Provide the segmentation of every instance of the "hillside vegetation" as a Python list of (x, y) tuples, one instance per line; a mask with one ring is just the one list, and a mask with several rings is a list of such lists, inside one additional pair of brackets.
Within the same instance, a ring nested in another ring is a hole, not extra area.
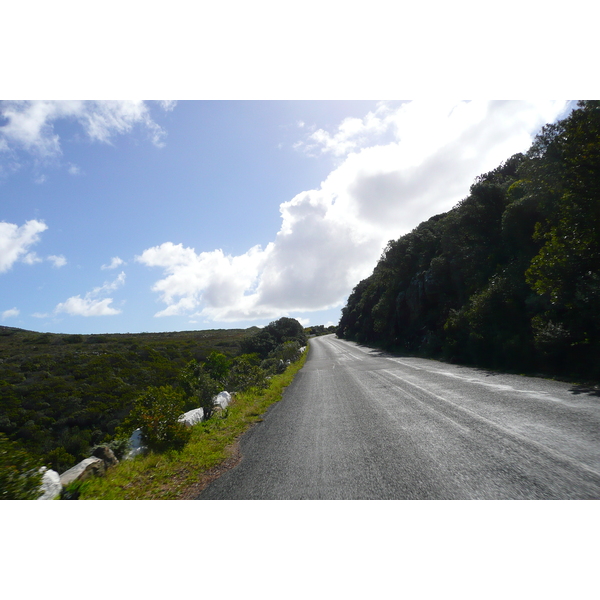
[[(300, 324), (293, 319), (282, 318), (261, 329), (255, 327), (244, 330), (217, 330), (163, 333), (88, 335), (65, 335), (34, 332), (0, 326), (0, 436), (4, 444), (15, 444), (41, 465), (46, 465), (61, 473), (87, 457), (93, 446), (123, 438), (170, 401), (176, 409), (181, 404), (182, 411), (205, 405), (205, 414), (209, 414), (212, 396), (222, 390), (237, 391), (264, 385), (266, 377), (284, 370), (285, 361), (296, 356), (301, 345), (306, 345), (306, 336)], [(148, 409), (144, 403), (156, 396), (158, 400)], [(264, 343), (264, 332), (269, 332), (267, 348)]]
[(487, 367), (600, 379), (600, 101), (580, 102), (567, 119), (544, 127), (527, 153), (514, 155), (494, 170), (477, 178), (465, 199), (447, 213), (434, 216), (397, 240), (390, 241), (372, 275), (357, 284), (344, 307), (337, 331), (337, 336), (394, 350)]

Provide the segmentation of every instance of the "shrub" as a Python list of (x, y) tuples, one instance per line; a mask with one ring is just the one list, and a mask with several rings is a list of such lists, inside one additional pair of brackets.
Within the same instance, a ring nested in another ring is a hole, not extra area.
[(41, 496), (41, 490), (42, 474), (39, 470), (40, 466), (28, 453), (22, 450), (4, 434), (0, 432), (0, 499), (7, 500), (25, 500), (36, 499)]
[(266, 375), (265, 371), (258, 366), (253, 364), (246, 358), (242, 356), (236, 358), (234, 365), (231, 369), (227, 383), (227, 390), (235, 392), (251, 388), (263, 388), (267, 387)]
[(140, 428), (144, 443), (150, 450), (161, 451), (173, 448), (181, 449), (189, 439), (190, 432), (188, 428), (177, 420), (184, 411), (185, 399), (182, 393), (171, 386), (158, 387), (151, 387), (142, 395), (137, 398), (133, 408), (126, 420), (128, 428), (133, 429)]
[(219, 392), (223, 390), (223, 383), (212, 378), (204, 368), (203, 365), (194, 360), (189, 363), (183, 370), (180, 377), (181, 386), (186, 397), (185, 404), (185, 408), (188, 410), (195, 408), (202, 408), (204, 412), (204, 419), (210, 418), (215, 408), (214, 398)]

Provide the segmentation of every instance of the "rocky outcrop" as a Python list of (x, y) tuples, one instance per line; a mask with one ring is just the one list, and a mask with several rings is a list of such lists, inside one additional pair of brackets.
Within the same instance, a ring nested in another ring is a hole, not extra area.
[(105, 472), (106, 469), (104, 461), (100, 458), (96, 457), (92, 457), (85, 459), (70, 469), (60, 475), (60, 481), (63, 487), (65, 487), (75, 481), (82, 481), (91, 476), (102, 476)]

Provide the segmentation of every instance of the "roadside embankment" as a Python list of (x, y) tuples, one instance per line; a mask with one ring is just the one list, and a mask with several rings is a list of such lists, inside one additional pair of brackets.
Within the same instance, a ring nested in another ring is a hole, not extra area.
[(280, 400), (286, 387), (290, 384), (306, 360), (309, 350), (307, 346), (299, 360), (291, 364), (283, 374), (272, 376), (266, 389), (251, 389), (236, 394), (233, 402), (227, 409), (192, 427), (191, 439), (182, 450), (140, 455), (130, 460), (123, 461), (106, 472), (105, 477), (88, 479), (80, 485), (80, 499), (187, 499), (195, 497), (200, 491), (226, 469), (235, 465), (239, 459), (237, 440), (250, 426), (259, 421), (270, 405)]

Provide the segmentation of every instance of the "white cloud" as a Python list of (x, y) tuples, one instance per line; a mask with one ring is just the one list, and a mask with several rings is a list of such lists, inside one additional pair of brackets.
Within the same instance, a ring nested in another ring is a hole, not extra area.
[(2, 314), (2, 319), (3, 321), (9, 318), (15, 317), (19, 315), (20, 311), (16, 308), (12, 308), (14, 309), (5, 310)]
[[(0, 115), (8, 122), (0, 127), (0, 150), (5, 152), (21, 148), (39, 158), (52, 158), (62, 155), (60, 139), (54, 130), (54, 122), (61, 119), (76, 120), (80, 125), (89, 139), (109, 144), (114, 135), (129, 133), (137, 124), (146, 127), (152, 141), (157, 146), (163, 146), (164, 130), (153, 121), (147, 104), (142, 101), (5, 101), (0, 103)], [(69, 171), (72, 175), (80, 171), (76, 165), (70, 164)], [(165, 110), (173, 110), (174, 103), (159, 104)]]
[(125, 264), (124, 261), (117, 256), (118, 257), (113, 257), (110, 264), (106, 265), (102, 265), (101, 268), (102, 270), (113, 269), (114, 269), (124, 264)]
[(125, 282), (125, 273), (121, 272), (117, 278), (111, 282), (105, 282), (102, 286), (95, 288), (92, 292), (88, 292), (83, 298), (79, 295), (68, 298), (66, 301), (57, 305), (54, 311), (55, 314), (66, 313), (75, 316), (107, 316), (120, 314), (122, 311), (111, 306), (113, 298), (102, 298), (102, 296), (121, 287)]
[(57, 314), (62, 312), (67, 313), (73, 316), (106, 316), (120, 314), (121, 311), (110, 306), (113, 300), (111, 298), (101, 299), (92, 299), (86, 296), (82, 298), (79, 295), (71, 297), (65, 302), (58, 305), (55, 310)]
[(158, 102), (162, 109), (168, 112), (172, 111), (175, 107), (177, 105), (177, 101), (169, 100), (161, 100), (163, 101), (158, 101)]
[(16, 261), (21, 260), (29, 264), (33, 264), (40, 261), (33, 252), (29, 252), (29, 248), (40, 240), (40, 234), (48, 228), (46, 224), (41, 221), (34, 220), (30, 220), (20, 227), (15, 224), (4, 222), (0, 222), (0, 273), (8, 271), (13, 266)]
[(30, 252), (25, 255), (21, 260), (23, 263), (31, 265), (42, 262), (42, 259), (38, 257), (36, 253), (34, 252)]
[(333, 133), (318, 130), (295, 146), (311, 153), (332, 153), (343, 160), (317, 189), (302, 192), (280, 206), (282, 225), (274, 240), (264, 249), (257, 245), (240, 256), (225, 256), (221, 250), (201, 252), (168, 242), (145, 251), (135, 259), (148, 266), (163, 268), (164, 276), (153, 287), (167, 307), (155, 316), (186, 315), (220, 321), (232, 321), (273, 318), (297, 312), (313, 311), (340, 306), (354, 286), (371, 272), (388, 240), (397, 238), (431, 216), (447, 211), (467, 195), (475, 177), (494, 168), (514, 153), (527, 150), (535, 134), (541, 126), (556, 119), (567, 105), (563, 102), (483, 102), (415, 101), (393, 108), (383, 104), (362, 119), (345, 119)]
[(67, 261), (65, 257), (61, 255), (52, 255), (48, 256), (47, 259), (45, 259), (53, 263), (53, 267), (58, 268), (59, 268), (66, 265)]

